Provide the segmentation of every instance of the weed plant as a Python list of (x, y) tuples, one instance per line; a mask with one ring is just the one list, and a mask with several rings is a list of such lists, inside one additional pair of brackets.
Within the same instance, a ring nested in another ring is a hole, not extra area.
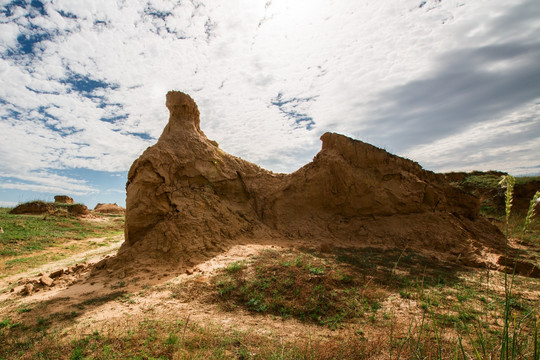
[(333, 267), (321, 259), (309, 254), (292, 252), (279, 252), (267, 249), (248, 267), (240, 267), (235, 262), (215, 279), (219, 299), (225, 308), (232, 309), (238, 306), (244, 306), (254, 312), (273, 314), (284, 319), (295, 317), (301, 320), (308, 320), (333, 328), (340, 327), (343, 321), (352, 317), (374, 314), (381, 308), (380, 300), (384, 297), (384, 292), (366, 292), (361, 283), (357, 281), (350, 271)]
[[(521, 353), (520, 341), (519, 337), (522, 331), (522, 323), (526, 321), (528, 316), (533, 320), (533, 338), (534, 347), (531, 354), (531, 359), (537, 360), (540, 359), (540, 353), (538, 347), (538, 328), (537, 309), (533, 309), (530, 313), (526, 314), (523, 318), (516, 322), (516, 316), (511, 312), (513, 298), (512, 294), (517, 260), (513, 263), (513, 269), (510, 281), (508, 278), (508, 271), (505, 269), (505, 297), (504, 322), (501, 338), (501, 342), (500, 359), (508, 360), (509, 359), (516, 359)], [(512, 176), (508, 175), (502, 177), (500, 184), (506, 188), (505, 197), (505, 234), (506, 238), (505, 255), (505, 262), (508, 262), (509, 233), (509, 220), (511, 211), (513, 196), (513, 189), (515, 184), (515, 180)], [(540, 191), (537, 191), (531, 200), (522, 231), (522, 240), (524, 240), (525, 235), (534, 213), (537, 202), (540, 197)], [(505, 266), (507, 270), (510, 264), (506, 263)]]

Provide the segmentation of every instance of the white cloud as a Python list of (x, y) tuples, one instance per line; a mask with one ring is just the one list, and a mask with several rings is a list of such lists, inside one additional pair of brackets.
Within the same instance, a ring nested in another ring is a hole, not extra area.
[[(41, 185), (44, 180), (50, 180), (49, 174), (45, 174), (45, 176), (37, 180), (40, 184), (35, 183), (31, 184), (18, 182), (12, 183), (4, 183), (0, 184), (0, 189), (14, 190), (31, 191), (43, 193), (52, 193), (50, 194), (67, 193), (74, 195), (85, 195), (96, 192), (98, 190), (88, 187), (74, 186), (68, 183), (57, 182), (57, 185)], [(71, 179), (63, 177), (67, 181), (71, 181)]]
[[(7, 155), (0, 159), (0, 175), (23, 179), (37, 171), (52, 182), (45, 186), (53, 187), (67, 180), (54, 177), (55, 169), (84, 168), (106, 171), (126, 171), (133, 160), (152, 142), (132, 134), (143, 133), (157, 139), (169, 117), (163, 103), (165, 93), (172, 88), (190, 93), (198, 104), (202, 115), (201, 126), (210, 138), (217, 140), (224, 150), (277, 171), (293, 171), (307, 161), (320, 149), (318, 137), (325, 131), (337, 131), (369, 141), (377, 137), (368, 131), (373, 109), (384, 106), (379, 96), (389, 90), (432, 75), (437, 71), (440, 58), (454, 51), (510, 41), (521, 43), (537, 34), (537, 20), (530, 16), (518, 25), (512, 23), (510, 14), (533, 1), (444, 1), (410, 2), (378, 1), (354, 2), (263, 0), (217, 2), (139, 1), (63, 1), (46, 3), (47, 15), (25, 18), (26, 10), (13, 6), (14, 15), (2, 20), (0, 35), (0, 117), (0, 150)], [(452, 169), (457, 154), (468, 154), (467, 147), (480, 134), (486, 147), (467, 162), (467, 167), (487, 165), (504, 170), (516, 167), (500, 158), (497, 148), (504, 148), (520, 157), (519, 166), (527, 166), (532, 157), (524, 155), (524, 142), (514, 141), (493, 146), (488, 134), (498, 137), (497, 126), (522, 131), (511, 121), (530, 113), (522, 106), (502, 120), (471, 127), (402, 152), (434, 168)], [(9, 55), (16, 48), (18, 34), (47, 36), (35, 47), (33, 56)], [(105, 86), (88, 93), (75, 91), (68, 81), (76, 76), (81, 81), (94, 81)], [(271, 105), (279, 93), (285, 100), (312, 99), (293, 107)], [(314, 120), (311, 130), (294, 122), (293, 110)], [(75, 182), (70, 185), (73, 191), (94, 191), (93, 185)], [(517, 67), (517, 63), (497, 63), (497, 69)], [(394, 139), (388, 138), (383, 145), (392, 148)], [(438, 151), (441, 157), (435, 159), (425, 156)], [(536, 150), (532, 140), (525, 151)], [(480, 132), (481, 126), (488, 126), (490, 131)], [(115, 121), (101, 121), (117, 117)], [(534, 8), (523, 13), (534, 13)]]
[(14, 207), (18, 205), (18, 202), (8, 201), (0, 201), (0, 207)]
[(19, 29), (16, 23), (0, 23), (0, 43), (3, 43), (5, 47), (10, 48), (15, 48), (17, 44), (17, 37), (19, 34)]
[(511, 113), (499, 120), (473, 126), (459, 133), (428, 144), (415, 147), (409, 150), (405, 155), (410, 158), (414, 159), (430, 169), (442, 172), (457, 171), (488, 170), (496, 170), (503, 169), (515, 175), (527, 175), (538, 171), (540, 167), (540, 160), (538, 156), (540, 152), (540, 140), (538, 116), (540, 112), (540, 104), (532, 104), (520, 111)]

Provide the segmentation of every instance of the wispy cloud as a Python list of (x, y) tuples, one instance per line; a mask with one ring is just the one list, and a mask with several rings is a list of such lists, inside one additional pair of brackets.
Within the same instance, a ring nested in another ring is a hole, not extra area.
[[(490, 167), (524, 173), (540, 164), (526, 152), (535, 151), (538, 138), (539, 66), (540, 11), (535, 0), (507, 1), (425, 1), (409, 2), (379, 1), (353, 2), (262, 0), (228, 2), (151, 0), (147, 1), (0, 1), (0, 153), (0, 180), (3, 188), (55, 191), (68, 188), (78, 193), (107, 191), (81, 177), (58, 175), (59, 171), (73, 168), (124, 173), (138, 155), (158, 138), (168, 118), (163, 95), (172, 88), (192, 94), (201, 109), (203, 130), (225, 150), (276, 171), (293, 171), (311, 158), (320, 149), (319, 136), (326, 131), (338, 131), (413, 157), (430, 168), (447, 170)], [(428, 156), (438, 152), (439, 159)]]
[(533, 174), (538, 173), (540, 166), (538, 155), (540, 151), (540, 121), (537, 120), (540, 113), (540, 104), (533, 104), (522, 111), (510, 113), (498, 120), (473, 125), (462, 131), (424, 145), (414, 146), (406, 152), (407, 156), (420, 162), (431, 168), (441, 171), (448, 171), (459, 170), (468, 171), (480, 169), (487, 170), (491, 169), (496, 170), (503, 169), (515, 174)]
[(489, 13), (486, 20), (476, 24), (471, 23), (459, 30), (465, 40), (452, 49), (443, 53), (434, 59), (435, 67), (430, 73), (383, 92), (379, 95), (378, 106), (370, 106), (370, 121), (365, 131), (377, 142), (389, 144), (395, 149), (438, 171), (489, 169), (500, 169), (519, 174), (537, 171), (540, 161), (537, 156), (540, 152), (540, 67), (537, 62), (540, 57), (540, 19), (530, 14), (540, 14), (540, 8), (532, 1), (526, 1), (495, 15)]
[(19, 202), (10, 201), (0, 201), (0, 207), (14, 207), (19, 204), (17, 203)]

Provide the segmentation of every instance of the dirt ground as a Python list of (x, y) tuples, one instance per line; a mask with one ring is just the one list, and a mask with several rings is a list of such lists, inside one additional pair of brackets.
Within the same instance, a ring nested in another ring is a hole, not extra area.
[[(39, 310), (31, 315), (45, 318), (56, 313), (68, 313), (76, 310), (79, 315), (74, 325), (63, 330), (71, 334), (87, 334), (97, 329), (108, 329), (113, 332), (116, 327), (124, 328), (128, 324), (135, 324), (147, 317), (170, 320), (171, 316), (180, 321), (190, 320), (201, 324), (211, 324), (243, 331), (255, 329), (261, 335), (278, 334), (285, 339), (291, 340), (310, 337), (329, 337), (335, 334), (334, 330), (292, 319), (286, 321), (271, 315), (260, 315), (244, 310), (225, 312), (216, 304), (211, 304), (196, 298), (186, 301), (179, 301), (171, 297), (171, 288), (182, 283), (205, 283), (221, 269), (235, 262), (247, 261), (264, 250), (271, 249), (280, 250), (287, 246), (285, 241), (281, 246), (273, 245), (250, 244), (234, 246), (227, 251), (182, 273), (171, 273), (166, 269), (143, 269), (141, 273), (134, 276), (126, 276), (117, 272), (96, 272), (95, 266), (100, 261), (114, 256), (120, 245), (120, 241), (106, 247), (83, 252), (71, 257), (0, 280), (0, 319), (16, 313), (15, 309), (30, 308)], [(63, 275), (56, 279), (52, 287), (41, 286), (29, 295), (23, 296), (21, 292), (26, 282), (39, 279), (41, 274), (49, 274), (59, 269), (66, 269), (70, 263), (72, 268), (79, 266), (82, 270), (72, 275)], [(100, 239), (89, 239), (89, 241), (100, 241)], [(21, 314), (21, 319), (25, 319), (25, 314)], [(108, 301), (110, 299), (121, 301)]]
[[(277, 253), (290, 251), (296, 254), (300, 251), (335, 252), (339, 251), (326, 246), (294, 243), (285, 240), (272, 244), (245, 244), (233, 246), (228, 250), (190, 268), (180, 271), (165, 267), (141, 268), (135, 272), (129, 271), (125, 272), (101, 267), (105, 260), (113, 259), (123, 239), (120, 235), (112, 245), (83, 252), (69, 258), (2, 279), (0, 283), (0, 319), (10, 318), (13, 323), (39, 323), (40, 319), (55, 319), (50, 330), (75, 339), (84, 337), (94, 333), (106, 334), (110, 337), (120, 337), (129, 329), (136, 328), (146, 320), (174, 322), (181, 324), (194, 324), (231, 332), (246, 332), (268, 338), (278, 339), (284, 343), (304, 343), (332, 341), (336, 339), (358, 339), (375, 348), (384, 349), (388, 340), (389, 329), (402, 332), (401, 337), (406, 336), (407, 329), (417, 328), (423, 319), (422, 302), (413, 296), (388, 290), (380, 305), (382, 309), (361, 321), (346, 322), (334, 328), (292, 317), (285, 318), (267, 313), (258, 313), (241, 306), (227, 310), (222, 302), (214, 301), (208, 295), (215, 286), (215, 278), (234, 263), (251, 264), (263, 253), (272, 250)], [(449, 287), (439, 291), (438, 297), (449, 304), (461, 304), (459, 287)], [(472, 284), (485, 277), (485, 269), (464, 268), (457, 276)], [(501, 273), (488, 271), (490, 292), (504, 294)], [(537, 301), (540, 288), (519, 284), (521, 293), (529, 301)], [(64, 273), (54, 278), (52, 286), (40, 284), (41, 275), (51, 275), (61, 269)], [(502, 329), (501, 321), (494, 318), (487, 321), (496, 329)], [(24, 291), (26, 284), (33, 284), (33, 291), (25, 296)], [(371, 358), (389, 358), (384, 350)], [(398, 277), (405, 267), (395, 268), (392, 272)], [(368, 278), (364, 289), (375, 287)], [(484, 311), (475, 305), (477, 313)], [(478, 292), (482, 291), (483, 285), (478, 285)], [(87, 241), (101, 241), (99, 238)]]

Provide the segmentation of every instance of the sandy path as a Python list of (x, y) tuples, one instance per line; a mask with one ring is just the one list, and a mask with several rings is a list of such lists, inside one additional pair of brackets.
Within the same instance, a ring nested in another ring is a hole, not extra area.
[[(90, 238), (83, 241), (88, 242), (92, 241), (98, 243), (105, 241), (107, 239), (113, 243), (107, 245), (74, 254), (66, 258), (29, 269), (25, 271), (0, 279), (0, 292), (4, 290), (14, 282), (21, 278), (27, 278), (36, 276), (40, 273), (45, 273), (45, 274), (58, 269), (67, 267), (77, 263), (85, 262), (90, 263), (95, 263), (105, 256), (115, 254), (124, 240), (124, 234), (113, 236), (112, 241), (110, 237)], [(68, 243), (63, 245), (70, 245)]]

